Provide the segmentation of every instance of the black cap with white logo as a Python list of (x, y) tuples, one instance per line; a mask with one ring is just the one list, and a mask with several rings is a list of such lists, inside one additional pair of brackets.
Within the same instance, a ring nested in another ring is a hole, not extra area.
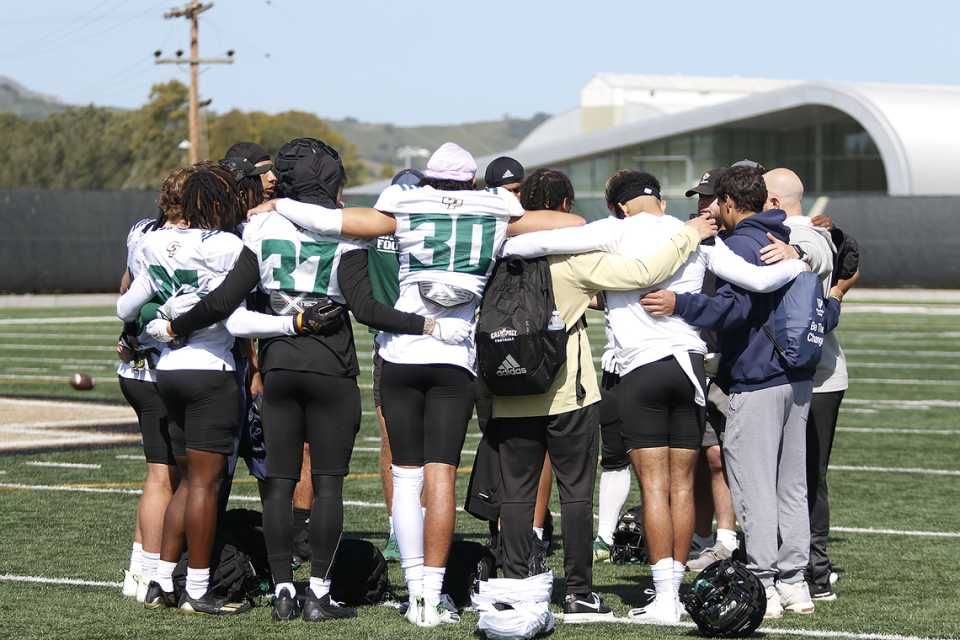
[(488, 187), (498, 187), (506, 184), (510, 184), (522, 182), (524, 177), (524, 167), (516, 160), (509, 157), (499, 157), (491, 162), (487, 167), (485, 173), (485, 182)]
[(727, 170), (726, 166), (708, 170), (701, 178), (698, 184), (685, 193), (686, 198), (697, 195), (715, 196), (714, 186), (719, 177)]

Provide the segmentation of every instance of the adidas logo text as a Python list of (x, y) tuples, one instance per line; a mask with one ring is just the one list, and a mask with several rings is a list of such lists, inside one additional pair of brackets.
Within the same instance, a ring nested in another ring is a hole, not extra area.
[(498, 376), (504, 376), (525, 375), (527, 371), (526, 367), (521, 367), (519, 363), (510, 355), (508, 355), (500, 366), (497, 371)]

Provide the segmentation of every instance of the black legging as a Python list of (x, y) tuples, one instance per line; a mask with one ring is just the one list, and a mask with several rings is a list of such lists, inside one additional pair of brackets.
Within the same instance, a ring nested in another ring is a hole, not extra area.
[(272, 370), (264, 374), (264, 397), (262, 412), (268, 470), (263, 502), (264, 532), (270, 566), (276, 582), (292, 582), (291, 562), (293, 533), (292, 514), (293, 491), (300, 476), (304, 441), (310, 442), (312, 481), (315, 494), (310, 517), (311, 577), (327, 578), (343, 529), (342, 488), (360, 422), (360, 395), (355, 378), (344, 378), (307, 372)]

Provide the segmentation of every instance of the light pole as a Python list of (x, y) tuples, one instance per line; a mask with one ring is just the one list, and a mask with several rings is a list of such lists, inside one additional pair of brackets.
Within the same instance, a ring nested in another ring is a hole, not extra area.
[(405, 169), (411, 169), (411, 159), (414, 157), (430, 157), (430, 152), (428, 149), (412, 147), (413, 146), (403, 146), (397, 150), (396, 155), (397, 158), (404, 158)]

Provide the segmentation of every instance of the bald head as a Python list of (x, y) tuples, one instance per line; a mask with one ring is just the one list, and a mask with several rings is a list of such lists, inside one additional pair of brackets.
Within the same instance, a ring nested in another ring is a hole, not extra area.
[(768, 198), (765, 205), (765, 210), (777, 208), (785, 211), (788, 217), (798, 215), (803, 215), (802, 208), (803, 186), (801, 181), (793, 171), (783, 168), (778, 168), (763, 174), (768, 193)]

